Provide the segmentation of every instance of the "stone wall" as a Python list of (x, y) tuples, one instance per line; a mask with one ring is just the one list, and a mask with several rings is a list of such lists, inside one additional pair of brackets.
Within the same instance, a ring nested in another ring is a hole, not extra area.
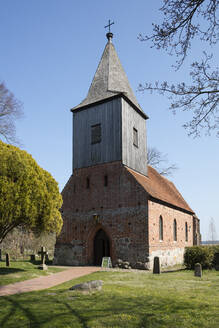
[[(92, 264), (94, 256), (93, 249), (94, 237), (99, 229), (103, 229), (109, 238), (110, 244), (110, 255), (114, 264), (118, 258), (133, 263), (139, 261), (146, 262), (148, 257), (147, 204), (147, 195), (145, 191), (136, 181), (123, 165), (119, 162), (103, 164), (92, 167), (74, 170), (74, 174), (70, 179), (63, 191), (63, 203), (62, 212), (64, 224), (62, 231), (57, 241), (55, 251), (55, 259), (54, 263), (59, 264), (83, 265)], [(107, 176), (107, 186), (105, 186), (105, 176)]]
[(155, 250), (151, 249), (150, 251), (149, 262), (149, 269), (150, 269), (154, 268), (153, 267), (154, 256), (155, 258), (156, 256), (160, 258), (160, 263), (161, 267), (164, 267), (173, 266), (177, 264), (182, 264), (184, 260), (184, 248), (182, 247), (183, 248), (179, 248), (163, 249)]
[[(194, 219), (193, 215), (155, 199), (150, 199), (146, 191), (120, 162), (114, 162), (81, 169), (75, 169), (73, 174), (69, 180), (63, 191), (63, 201), (62, 214), (64, 223), (62, 231), (57, 240), (55, 251), (55, 259), (54, 263), (58, 264), (77, 265), (90, 265), (94, 264), (94, 239), (96, 234), (100, 229), (104, 230), (109, 239), (110, 256), (114, 265), (118, 259), (129, 262), (133, 265), (137, 262), (150, 262), (152, 265), (154, 256), (159, 256), (161, 261), (161, 265), (167, 266), (177, 264), (183, 262), (183, 254), (185, 246), (191, 246), (197, 242), (194, 238), (199, 233), (199, 223), (198, 218)], [(163, 240), (159, 239), (159, 219), (161, 215), (163, 219)], [(177, 223), (177, 241), (174, 240), (173, 227), (174, 218)], [(187, 223), (188, 231), (188, 240), (186, 241), (185, 223)]]

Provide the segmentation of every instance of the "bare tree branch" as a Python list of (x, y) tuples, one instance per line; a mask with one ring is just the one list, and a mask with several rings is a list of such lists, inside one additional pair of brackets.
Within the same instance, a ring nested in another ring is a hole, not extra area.
[(154, 147), (148, 147), (147, 156), (148, 164), (157, 170), (161, 175), (166, 176), (171, 176), (176, 169), (177, 171), (178, 167), (174, 164), (168, 164), (167, 154), (164, 154), (159, 151)]
[(159, 9), (164, 15), (164, 19), (161, 25), (153, 24), (153, 34), (144, 36), (140, 33), (138, 37), (140, 41), (152, 41), (152, 47), (156, 47), (158, 49), (166, 49), (171, 55), (175, 53), (178, 59), (176, 63), (178, 68), (181, 66), (191, 46), (192, 40), (196, 37), (211, 44), (215, 44), (219, 38), (219, 21), (217, 18), (217, 13), (219, 2), (218, 0), (163, 0), (163, 6)]
[[(138, 35), (141, 41), (152, 41), (152, 47), (159, 49), (164, 49), (168, 51), (170, 55), (175, 54), (177, 59), (175, 68), (179, 69), (184, 61), (192, 44), (194, 37), (211, 45), (215, 44), (219, 39), (219, 27), (218, 12), (219, 0), (163, 0), (163, 6), (159, 9), (165, 15), (161, 25), (153, 24), (153, 35), (147, 36)], [(214, 129), (219, 137), (219, 118), (218, 114), (219, 94), (219, 68), (211, 69), (210, 62), (213, 56), (209, 56), (204, 51), (204, 57), (200, 63), (196, 61), (192, 63), (190, 74), (192, 81), (191, 85), (187, 85), (183, 82), (176, 84), (172, 84), (165, 81), (161, 83), (157, 82), (153, 86), (151, 83), (139, 84), (139, 90), (142, 91), (148, 90), (153, 91), (157, 91), (162, 94), (167, 94), (171, 102), (170, 109), (175, 113), (177, 109), (188, 111), (192, 114), (191, 120), (183, 125), (188, 131), (188, 135), (199, 136), (201, 131), (205, 131), (209, 135)]]
[(192, 112), (193, 116), (191, 120), (183, 125), (188, 131), (188, 135), (199, 136), (203, 128), (209, 135), (214, 129), (219, 137), (219, 119), (218, 115), (219, 93), (219, 69), (212, 70), (209, 64), (209, 60), (213, 57), (208, 55), (204, 52), (204, 57), (201, 63), (195, 62), (191, 65), (191, 70), (190, 74), (192, 81), (192, 85), (187, 85), (183, 82), (176, 84), (169, 84), (165, 81), (161, 83), (157, 82), (153, 86), (151, 83), (139, 84), (139, 91), (149, 90), (152, 92), (157, 91), (161, 94), (167, 94), (167, 95), (171, 102), (170, 108), (175, 115), (177, 109), (179, 109)]
[(4, 83), (0, 83), (0, 139), (9, 143), (18, 144), (19, 144), (19, 141), (16, 135), (15, 121), (23, 116), (22, 107), (21, 103), (17, 100), (11, 92), (5, 87)]

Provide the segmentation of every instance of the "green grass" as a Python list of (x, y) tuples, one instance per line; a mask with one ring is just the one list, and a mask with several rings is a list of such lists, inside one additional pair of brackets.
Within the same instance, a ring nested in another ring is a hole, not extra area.
[[(67, 328), (90, 327), (94, 328), (110, 327), (114, 328), (119, 327), (142, 327), (153, 328), (160, 327), (177, 328), (204, 327), (219, 328), (219, 272), (213, 271), (205, 271), (202, 278), (194, 277), (193, 271), (186, 271), (170, 272), (157, 275), (147, 272), (114, 272), (110, 271), (94, 273), (88, 276), (79, 278), (47, 290), (5, 297), (0, 297), (0, 328), (7, 328), (12, 327), (21, 328)], [(100, 279), (104, 281), (102, 291), (91, 294), (82, 294), (68, 290), (74, 284), (95, 279)]]
[[(52, 267), (48, 267), (48, 271), (39, 270), (38, 268), (39, 264), (34, 264), (30, 262), (26, 261), (11, 261), (10, 263), (10, 267), (6, 267), (4, 262), (0, 262), (0, 286), (1, 286), (17, 282), (35, 278), (42, 275), (47, 275), (61, 271), (63, 271), (63, 269)], [(0, 327), (1, 328), (1, 324)]]

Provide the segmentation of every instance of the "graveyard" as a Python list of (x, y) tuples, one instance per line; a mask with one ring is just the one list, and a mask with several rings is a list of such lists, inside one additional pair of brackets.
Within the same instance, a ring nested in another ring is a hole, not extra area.
[[(195, 276), (195, 271), (176, 268), (161, 270), (160, 275), (158, 270), (152, 271), (112, 268), (104, 268), (100, 271), (72, 280), (44, 290), (0, 297), (0, 328), (15, 327), (15, 321), (17, 328), (22, 327), (95, 327), (188, 327), (219, 327), (219, 271), (214, 270), (203, 270), (201, 276)], [(18, 275), (23, 280), (30, 279), (39, 274), (46, 275), (66, 269), (52, 267), (48, 264), (48, 270), (39, 269), (39, 263), (34, 264), (30, 262), (11, 262), (10, 267), (6, 267), (5, 262), (0, 262), (0, 276), (1, 286), (19, 281)], [(102, 289), (83, 293), (76, 290), (70, 290), (74, 285), (101, 279)]]

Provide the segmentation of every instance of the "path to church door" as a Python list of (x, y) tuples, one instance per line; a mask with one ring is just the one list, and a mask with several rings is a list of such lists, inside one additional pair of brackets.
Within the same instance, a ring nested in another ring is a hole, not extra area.
[(101, 265), (103, 256), (104, 257), (109, 257), (110, 255), (110, 246), (109, 239), (106, 233), (101, 229), (99, 230), (98, 230), (94, 238), (94, 265)]

